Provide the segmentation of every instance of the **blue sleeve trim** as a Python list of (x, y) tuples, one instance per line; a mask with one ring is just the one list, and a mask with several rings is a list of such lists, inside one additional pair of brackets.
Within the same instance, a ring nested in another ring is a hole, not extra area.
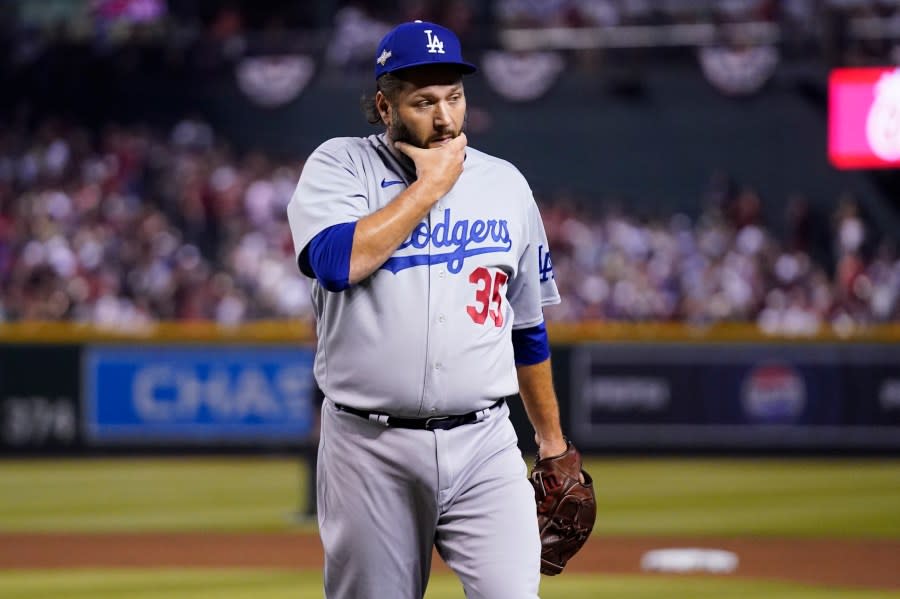
[(512, 330), (512, 340), (516, 365), (532, 365), (540, 363), (546, 360), (550, 357), (550, 350), (548, 336), (544, 322), (532, 327)]
[(310, 242), (308, 246), (307, 258), (310, 269), (325, 289), (332, 292), (340, 292), (350, 287), (349, 279), (350, 261), (356, 222), (333, 225), (325, 229), (316, 235)]

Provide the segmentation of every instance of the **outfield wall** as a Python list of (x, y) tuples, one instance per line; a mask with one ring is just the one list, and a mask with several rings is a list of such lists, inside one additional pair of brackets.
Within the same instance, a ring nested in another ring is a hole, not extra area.
[[(725, 325), (701, 330), (677, 325), (596, 325), (553, 327), (555, 379), (565, 430), (585, 451), (895, 451), (900, 449), (900, 336), (896, 327), (881, 327), (845, 339), (829, 333), (803, 341), (765, 337), (752, 327)], [(70, 325), (7, 325), (0, 328), (0, 454), (231, 451), (302, 450), (316, 444), (319, 395), (312, 376), (313, 340), (309, 330), (301, 325), (263, 323), (239, 329), (220, 329), (212, 325), (168, 325), (129, 334), (98, 331)], [(520, 405), (513, 404), (513, 416), (524, 450), (533, 451), (532, 433)]]

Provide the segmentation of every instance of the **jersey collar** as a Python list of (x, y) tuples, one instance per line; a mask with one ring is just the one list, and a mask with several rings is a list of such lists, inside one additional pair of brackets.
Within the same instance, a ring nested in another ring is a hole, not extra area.
[(395, 148), (389, 141), (386, 133), (373, 135), (376, 148), (379, 153), (392, 169), (404, 178), (408, 182), (417, 180), (415, 165), (413, 161), (407, 156)]
[[(378, 153), (382, 155), (382, 159), (399, 175), (403, 177), (407, 185), (417, 179), (415, 164), (409, 157), (398, 150), (389, 142), (386, 132), (370, 136), (370, 140), (372, 140)], [(464, 160), (468, 160), (468, 153), (466, 153)]]

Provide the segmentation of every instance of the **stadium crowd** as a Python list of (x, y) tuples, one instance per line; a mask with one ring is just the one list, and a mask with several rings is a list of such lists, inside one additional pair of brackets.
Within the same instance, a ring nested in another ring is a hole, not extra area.
[(789, 201), (783, 236), (776, 235), (773, 228), (765, 226), (758, 195), (748, 187), (709, 202), (695, 222), (680, 212), (665, 220), (637, 219), (627, 214), (610, 213), (600, 218), (586, 217), (564, 202), (544, 206), (542, 210), (548, 231), (556, 276), (564, 301), (562, 305), (547, 309), (548, 320), (574, 320), (683, 321), (700, 324), (721, 321), (757, 322), (765, 332), (798, 335), (814, 334), (827, 325), (847, 334), (860, 325), (900, 320), (900, 261), (890, 240), (873, 235), (851, 197), (841, 198), (832, 222), (828, 252), (835, 257), (828, 263), (816, 258), (814, 222), (807, 203), (800, 195)]
[[(128, 329), (163, 319), (215, 321), (225, 325), (266, 318), (312, 318), (308, 281), (297, 272), (285, 211), (303, 163), (278, 161), (257, 152), (237, 157), (204, 122), (187, 119), (166, 134), (140, 127), (108, 127), (95, 139), (85, 130), (49, 120), (29, 136), (10, 128), (0, 131), (0, 321), (66, 320)], [(889, 239), (880, 239), (849, 196), (840, 199), (829, 228), (828, 261), (816, 251), (816, 229), (807, 204), (799, 195), (788, 203), (787, 223), (781, 236), (765, 225), (760, 200), (752, 189), (714, 184), (699, 218), (676, 213), (664, 220), (639, 219), (626, 213), (587, 211), (585, 206), (562, 198), (540, 198), (563, 304), (546, 310), (548, 320), (710, 321), (756, 321), (764, 331), (803, 335), (827, 325), (846, 331), (869, 323), (900, 320), (900, 259)]]
[(146, 130), (109, 127), (95, 146), (85, 131), (47, 124), (34, 136), (0, 133), (0, 317), (5, 320), (36, 319), (68, 319), (115, 327), (137, 326), (158, 319), (208, 319), (228, 324), (264, 317), (302, 317), (309, 313), (308, 285), (299, 277), (291, 259), (292, 248), (284, 210), (299, 174), (299, 166), (273, 162), (259, 153), (236, 159), (204, 123), (185, 119), (166, 138)]

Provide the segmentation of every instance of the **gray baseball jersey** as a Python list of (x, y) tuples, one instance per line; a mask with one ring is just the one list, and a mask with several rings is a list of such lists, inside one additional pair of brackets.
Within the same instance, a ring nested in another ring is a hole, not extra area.
[[(559, 302), (543, 224), (526, 180), (512, 164), (468, 147), (463, 172), (450, 192), (436, 204), (394, 253), (370, 278), (342, 292), (329, 292), (316, 282), (312, 291), (317, 320), (318, 346), (314, 370), (319, 386), (330, 400), (360, 409), (386, 412), (397, 416), (418, 417), (464, 413), (489, 407), (497, 398), (515, 393), (518, 388), (510, 329), (531, 327), (543, 322), (542, 306)], [(386, 206), (414, 180), (415, 173), (397, 151), (387, 145), (384, 134), (360, 138), (335, 138), (324, 143), (309, 156), (287, 210), (297, 255), (322, 230), (336, 224), (355, 221)]]

